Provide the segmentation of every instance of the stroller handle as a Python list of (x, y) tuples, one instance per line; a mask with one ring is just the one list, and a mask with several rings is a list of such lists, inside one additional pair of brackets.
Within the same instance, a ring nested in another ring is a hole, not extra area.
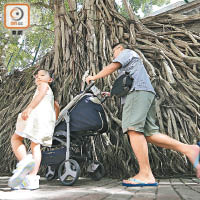
[(90, 90), (93, 85), (94, 85), (95, 81), (91, 81), (87, 87), (85, 88), (84, 92), (86, 93)]
[(101, 102), (102, 105), (109, 97), (110, 96), (105, 96), (104, 98), (100, 100)]
[[(84, 91), (84, 93), (87, 93), (89, 91), (93, 93), (93, 95), (97, 97), (101, 104), (105, 102), (106, 100), (110, 95), (110, 93), (108, 92), (102, 92), (94, 85), (94, 81), (91, 81), (91, 82)], [(103, 98), (101, 97), (104, 96)]]

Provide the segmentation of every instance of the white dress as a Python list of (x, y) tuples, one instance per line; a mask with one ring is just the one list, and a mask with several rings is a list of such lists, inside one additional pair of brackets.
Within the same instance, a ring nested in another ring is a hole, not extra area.
[[(52, 139), (55, 126), (56, 118), (54, 107), (54, 98), (53, 93), (50, 87), (49, 88), (46, 94), (41, 101), (31, 112), (27, 120), (23, 120), (21, 117), (21, 112), (18, 116), (17, 122), (16, 125), (16, 129), (15, 133), (22, 137), (27, 138), (36, 143), (39, 143), (44, 146), (51, 146), (52, 144)], [(34, 95), (34, 96), (38, 94), (38, 90), (37, 89)]]

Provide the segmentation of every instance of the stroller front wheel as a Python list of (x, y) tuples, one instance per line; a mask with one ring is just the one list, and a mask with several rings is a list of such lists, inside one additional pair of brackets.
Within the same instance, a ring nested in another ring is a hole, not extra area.
[(80, 175), (80, 167), (78, 163), (76, 163), (78, 162), (72, 159), (70, 159), (68, 160), (63, 161), (59, 167), (58, 172), (58, 176), (63, 185), (70, 186), (74, 184), (79, 177)]
[(48, 181), (49, 181), (55, 178), (57, 174), (56, 166), (54, 166), (48, 165), (46, 169), (45, 176)]

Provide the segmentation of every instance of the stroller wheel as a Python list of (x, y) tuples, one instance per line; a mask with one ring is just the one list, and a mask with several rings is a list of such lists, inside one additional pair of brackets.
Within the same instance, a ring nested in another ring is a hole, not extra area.
[(56, 166), (52, 166), (51, 165), (47, 166), (45, 174), (45, 176), (47, 180), (51, 180), (55, 178), (57, 174)]
[(80, 175), (80, 168), (79, 164), (74, 160), (71, 159), (63, 161), (59, 167), (58, 172), (58, 176), (63, 185), (70, 186), (74, 184), (79, 177)]
[(90, 170), (90, 175), (93, 180), (98, 181), (105, 175), (105, 171), (104, 167), (102, 163), (98, 161), (93, 161), (95, 162), (91, 163), (92, 168), (94, 165), (94, 169), (92, 173)]

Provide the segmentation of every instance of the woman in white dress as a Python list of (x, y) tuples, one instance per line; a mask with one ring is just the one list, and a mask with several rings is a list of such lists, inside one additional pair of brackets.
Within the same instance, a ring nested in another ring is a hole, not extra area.
[[(45, 70), (39, 70), (35, 77), (35, 82), (37, 86), (35, 93), (31, 102), (23, 112), (18, 115), (16, 126), (16, 130), (11, 139), (11, 143), (13, 151), (19, 162), (16, 169), (12, 177), (10, 178), (8, 183), (9, 187), (17, 189), (39, 189), (39, 176), (37, 176), (39, 169), (41, 161), (41, 151), (40, 146), (51, 146), (54, 129), (57, 115), (58, 115), (59, 106), (57, 102), (54, 102), (54, 96), (52, 91), (49, 85), (53, 80), (50, 76), (49, 72)], [(24, 138), (31, 139), (31, 147), (32, 155), (27, 153), (26, 148), (23, 142)]]

